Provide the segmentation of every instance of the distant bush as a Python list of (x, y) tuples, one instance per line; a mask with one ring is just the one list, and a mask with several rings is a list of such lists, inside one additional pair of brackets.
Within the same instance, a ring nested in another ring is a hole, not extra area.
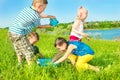
[[(100, 29), (113, 28), (120, 28), (120, 21), (103, 21), (99, 22), (97, 21), (95, 22), (85, 22), (84, 24), (84, 28), (87, 29)], [(72, 28), (72, 26), (73, 22), (69, 23), (61, 23), (56, 26), (57, 27), (45, 29), (40, 29), (39, 32), (47, 32), (51, 34), (65, 35), (69, 35)]]
[(120, 27), (120, 21), (104, 21), (100, 22), (96, 21), (97, 22), (86, 22), (85, 26), (84, 27), (88, 29), (98, 29), (111, 28), (116, 28)]
[(69, 35), (72, 27), (72, 25), (70, 24), (66, 26), (62, 26), (62, 25), (58, 27), (55, 27), (53, 31), (54, 34), (63, 35)]

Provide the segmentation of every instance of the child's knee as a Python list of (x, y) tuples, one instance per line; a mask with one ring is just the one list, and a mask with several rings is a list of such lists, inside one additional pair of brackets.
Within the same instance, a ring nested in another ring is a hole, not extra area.
[(76, 62), (75, 66), (77, 69), (79, 69), (77, 68), (82, 69), (83, 65), (83, 63), (80, 63)]
[(84, 69), (89, 69), (89, 64), (85, 63), (80, 63), (76, 62), (76, 65), (75, 63), (76, 68), (78, 71)]

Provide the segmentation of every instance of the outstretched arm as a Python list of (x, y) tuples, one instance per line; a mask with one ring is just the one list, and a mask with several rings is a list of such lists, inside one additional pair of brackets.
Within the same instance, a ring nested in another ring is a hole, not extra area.
[(71, 44), (72, 45), (69, 45), (67, 50), (63, 57), (62, 57), (58, 60), (55, 62), (54, 63), (54, 64), (58, 64), (58, 63), (62, 62), (67, 59), (70, 54), (71, 54), (72, 50), (76, 48), (76, 46)]
[(39, 14), (41, 18), (55, 18), (55, 16), (42, 14)]
[(58, 54), (52, 59), (52, 63), (54, 63), (57, 59), (58, 61), (58, 59), (62, 54), (62, 52), (58, 52)]
[(39, 56), (42, 57), (43, 57), (43, 54), (39, 52)]
[(48, 24), (49, 25), (41, 25), (37, 27), (39, 28), (51, 28), (52, 26)]

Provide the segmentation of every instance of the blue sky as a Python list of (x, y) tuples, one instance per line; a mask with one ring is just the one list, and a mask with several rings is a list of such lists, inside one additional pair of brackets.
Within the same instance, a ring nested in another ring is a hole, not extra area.
[[(88, 19), (87, 17), (86, 21), (101, 21), (110, 20), (114, 21), (116, 20), (120, 20), (120, 0), (48, 0), (49, 3), (44, 13), (44, 14), (55, 15), (59, 21), (60, 22), (62, 23), (66, 22), (70, 22), (74, 21), (76, 14), (77, 10), (79, 7), (80, 6), (84, 6), (89, 11), (88, 15)], [(32, 2), (32, 0), (0, 0), (0, 27), (5, 27), (10, 25), (10, 24), (21, 10), (25, 7), (28, 6), (30, 6)], [(41, 22), (42, 24), (49, 23), (49, 22), (48, 18), (47, 20), (43, 19)]]

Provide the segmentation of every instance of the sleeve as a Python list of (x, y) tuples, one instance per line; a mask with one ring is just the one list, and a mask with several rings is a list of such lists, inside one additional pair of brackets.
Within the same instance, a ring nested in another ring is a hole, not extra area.
[(38, 18), (34, 20), (34, 24), (36, 28), (37, 27), (41, 25), (40, 21), (41, 19), (42, 18)]
[(33, 46), (34, 52), (34, 54), (40, 53), (39, 50), (40, 49), (36, 46)]

